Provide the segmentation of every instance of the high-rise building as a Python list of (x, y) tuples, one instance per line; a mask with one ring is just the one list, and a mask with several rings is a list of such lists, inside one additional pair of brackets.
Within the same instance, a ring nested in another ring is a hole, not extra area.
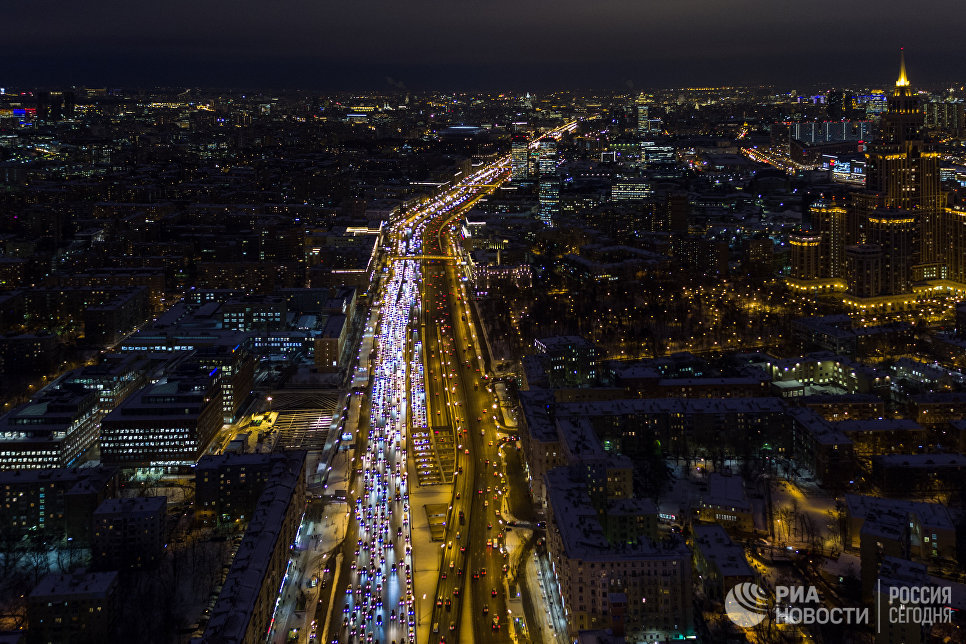
[(911, 291), (911, 270), (918, 256), (915, 240), (918, 224), (916, 213), (912, 211), (893, 209), (881, 209), (873, 212), (866, 222), (866, 242), (879, 246), (882, 250), (881, 283), (882, 295), (897, 295)]
[(846, 224), (847, 212), (845, 208), (829, 201), (817, 201), (810, 208), (810, 213), (812, 225), (816, 232), (821, 235), (822, 277), (840, 278), (845, 276), (845, 248), (848, 244)]
[(813, 280), (821, 277), (822, 257), (821, 251), (822, 245), (822, 235), (808, 232), (802, 232), (789, 235), (789, 243), (791, 247), (791, 278), (806, 280)]
[(843, 118), (844, 110), (845, 93), (837, 90), (828, 92), (826, 103), (826, 107), (828, 118), (832, 120), (839, 120)]
[(636, 101), (637, 131), (639, 135), (645, 135), (651, 132), (651, 121), (649, 118), (649, 109), (643, 94), (641, 94)]
[(556, 140), (552, 139), (542, 139), (538, 145), (538, 172), (540, 177), (555, 175), (557, 171), (557, 167), (558, 157)]
[(945, 208), (944, 215), (945, 222), (944, 227), (948, 234), (948, 275), (949, 279), (966, 284), (966, 209), (958, 208)]
[(541, 179), (539, 189), (539, 218), (549, 227), (553, 227), (555, 220), (559, 214), (560, 206), (560, 181), (555, 177), (546, 177)]
[(675, 233), (687, 233), (689, 229), (689, 225), (690, 205), (688, 193), (684, 191), (673, 191), (665, 194), (664, 206), (659, 210), (660, 230)]
[(859, 244), (846, 247), (848, 292), (856, 297), (867, 298), (880, 296), (882, 290), (881, 282), (882, 276), (882, 248), (874, 244)]
[(953, 136), (961, 136), (966, 130), (966, 104), (961, 102), (939, 101), (934, 101), (924, 104), (924, 122), (927, 129), (934, 130), (942, 134)]
[(46, 122), (53, 122), (73, 118), (75, 106), (75, 98), (73, 92), (69, 91), (58, 92), (40, 91), (36, 93), (36, 112), (38, 120)]
[(517, 133), (513, 135), (511, 142), (511, 181), (526, 181), (529, 177), (529, 141), (526, 133)]
[[(918, 229), (919, 261), (925, 263), (943, 262), (946, 256), (941, 226), (946, 197), (940, 188), (939, 157), (923, 140), (924, 115), (917, 95), (912, 89), (906, 74), (904, 54), (900, 55), (900, 74), (888, 102), (889, 110), (882, 115), (881, 126), (882, 140), (872, 146), (867, 155), (867, 187), (875, 199), (860, 199), (854, 203), (853, 216), (859, 220), (855, 227), (862, 228), (862, 220), (875, 215), (868, 210), (870, 206), (916, 211), (919, 220)], [(859, 243), (863, 239), (853, 239), (851, 243)]]
[[(942, 278), (948, 275), (947, 265), (956, 261), (948, 237), (953, 219), (946, 213), (946, 195), (941, 188), (938, 154), (924, 140), (924, 113), (917, 94), (912, 89), (906, 73), (904, 55), (900, 52), (900, 73), (881, 119), (881, 139), (869, 147), (866, 154), (867, 170), (866, 190), (853, 194), (844, 222), (836, 211), (815, 205), (810, 211), (817, 228), (823, 233), (823, 267), (829, 277), (837, 277), (844, 266), (851, 295), (860, 297), (895, 296), (911, 292), (914, 280)], [(876, 267), (881, 272), (876, 278), (868, 274)]]

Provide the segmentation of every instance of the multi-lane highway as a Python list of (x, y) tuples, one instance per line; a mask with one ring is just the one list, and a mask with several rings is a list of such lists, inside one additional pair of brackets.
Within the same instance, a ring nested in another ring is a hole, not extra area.
[[(445, 483), (438, 453), (447, 445), (430, 440), (430, 410), (423, 384), (429, 379), (422, 367), (422, 355), (432, 355), (421, 348), (429, 342), (420, 335), (420, 284), (423, 280), (421, 260), (405, 258), (438, 252), (438, 244), (425, 254), (421, 246), (429, 223), (460, 211), (487, 189), (486, 182), (505, 175), (504, 161), (473, 175), (448, 193), (419, 208), (406, 219), (396, 224), (389, 234), (395, 258), (376, 307), (379, 315), (371, 393), (367, 394), (370, 423), (359, 432), (350, 488), (350, 529), (347, 534), (345, 588), (341, 615), (335, 614), (330, 631), (334, 642), (414, 642), (415, 632), (407, 458), (413, 458), (418, 476), (430, 483)], [(457, 476), (454, 432), (448, 445), (450, 476)], [(338, 611), (338, 600), (331, 610)]]
[[(378, 318), (371, 386), (366, 395), (369, 423), (360, 426), (350, 483), (350, 523), (344, 547), (344, 595), (331, 607), (329, 637), (332, 642), (415, 642), (416, 630), (408, 472), (414, 471), (421, 485), (452, 485), (450, 509), (443, 534), (438, 575), (429, 621), (430, 642), (482, 641), (510, 642), (507, 621), (505, 524), (500, 512), (507, 482), (498, 446), (503, 437), (496, 422), (496, 401), (489, 387), (480, 343), (459, 262), (458, 218), (509, 177), (509, 157), (504, 157), (469, 176), (445, 192), (420, 204), (389, 227), (387, 247), (390, 264), (374, 310)], [(573, 122), (557, 131), (574, 128)]]
[[(473, 641), (501, 642), (509, 640), (506, 624), (507, 609), (504, 576), (503, 519), (499, 516), (505, 484), (497, 459), (498, 440), (493, 422), (492, 398), (488, 391), (481, 348), (472, 326), (472, 313), (465, 288), (454, 263), (430, 262), (426, 265), (422, 296), (425, 311), (423, 335), (428, 339), (427, 380), (441, 393), (430, 397), (430, 417), (444, 418), (446, 413), (455, 424), (461, 473), (457, 474), (450, 517), (444, 539), (446, 547), (431, 621), (436, 632), (431, 632), (430, 642), (450, 642), (465, 629), (470, 629)], [(431, 221), (424, 234), (423, 246), (455, 255), (453, 236), (458, 221), (454, 216)], [(472, 618), (472, 624), (462, 624), (464, 614)]]

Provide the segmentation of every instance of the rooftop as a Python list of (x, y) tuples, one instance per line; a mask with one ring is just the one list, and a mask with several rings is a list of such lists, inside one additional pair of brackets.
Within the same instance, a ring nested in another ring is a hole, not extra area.
[(689, 550), (681, 540), (672, 539), (658, 542), (642, 539), (636, 543), (610, 543), (606, 538), (596, 509), (591, 506), (588, 496), (586, 481), (570, 467), (560, 467), (550, 471), (544, 476), (550, 504), (555, 519), (553, 527), (559, 531), (567, 557), (583, 561), (624, 561), (666, 559), (689, 559)]
[(695, 550), (700, 550), (703, 557), (714, 564), (722, 576), (744, 576), (753, 577), (754, 573), (748, 563), (742, 546), (733, 542), (727, 534), (724, 528), (717, 524), (694, 524), (693, 529), (693, 542)]
[(108, 597), (113, 591), (117, 583), (118, 571), (104, 572), (87, 572), (81, 571), (71, 574), (65, 574), (51, 573), (41, 579), (30, 595), (30, 599), (34, 601), (63, 602), (87, 599), (100, 599)]

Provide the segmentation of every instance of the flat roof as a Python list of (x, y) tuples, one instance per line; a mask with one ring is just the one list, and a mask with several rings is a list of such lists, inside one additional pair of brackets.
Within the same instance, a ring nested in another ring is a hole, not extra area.
[(67, 601), (85, 599), (99, 599), (108, 597), (116, 585), (118, 574), (117, 570), (107, 572), (78, 572), (71, 574), (52, 573), (45, 576), (30, 593), (30, 599), (37, 601)]
[(545, 482), (554, 518), (554, 527), (559, 531), (567, 558), (585, 561), (625, 561), (668, 560), (689, 561), (690, 553), (683, 541), (671, 539), (656, 543), (644, 537), (637, 544), (611, 543), (606, 539), (597, 511), (589, 502), (586, 482), (570, 467), (559, 467), (551, 470), (545, 474)]
[(704, 524), (696, 523), (692, 530), (694, 547), (699, 550), (704, 558), (714, 563), (722, 576), (753, 576), (753, 571), (748, 563), (742, 546), (733, 542), (723, 527), (717, 524)]

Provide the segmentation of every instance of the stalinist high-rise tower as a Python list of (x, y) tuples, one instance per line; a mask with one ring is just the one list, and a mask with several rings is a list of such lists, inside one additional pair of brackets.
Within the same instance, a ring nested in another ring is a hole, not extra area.
[(867, 177), (866, 190), (853, 196), (849, 217), (847, 236), (851, 244), (878, 244), (883, 250), (882, 295), (895, 295), (909, 291), (913, 280), (939, 278), (945, 271), (946, 252), (944, 245), (943, 224), (946, 195), (940, 188), (939, 155), (925, 143), (923, 135), (924, 116), (917, 95), (912, 90), (906, 74), (904, 53), (900, 51), (900, 73), (894, 89), (888, 99), (888, 111), (882, 115), (880, 140), (871, 146), (867, 154)]

